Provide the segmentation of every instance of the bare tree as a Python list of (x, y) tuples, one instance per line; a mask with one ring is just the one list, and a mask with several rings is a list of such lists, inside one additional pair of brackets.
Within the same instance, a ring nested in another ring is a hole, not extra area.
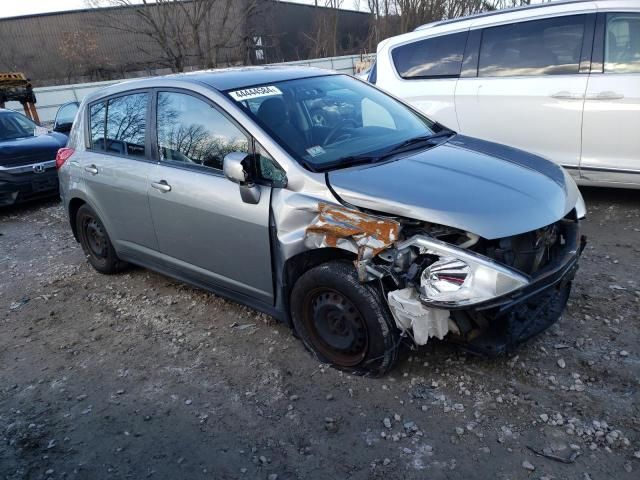
[(106, 9), (100, 22), (107, 28), (135, 34), (146, 40), (137, 46), (153, 61), (176, 72), (183, 72), (187, 66), (211, 68), (220, 64), (244, 60), (246, 56), (245, 51), (249, 46), (249, 35), (247, 26), (250, 18), (256, 12), (259, 0), (139, 0), (86, 0), (89, 5), (95, 7), (126, 7), (132, 15), (124, 15), (122, 9)]
[[(309, 33), (303, 33), (310, 47), (307, 55), (311, 58), (334, 56), (338, 55), (339, 47), (339, 39), (337, 38), (339, 14), (338, 10), (342, 7), (343, 0), (323, 0), (323, 8), (315, 8), (313, 27)], [(315, 6), (318, 7), (318, 1)]]
[(430, 22), (463, 16), (486, 11), (529, 4), (531, 0), (367, 0), (367, 6), (372, 15), (369, 37), (367, 44), (369, 49), (375, 49), (378, 43), (384, 38), (413, 30), (418, 26)]
[(66, 72), (67, 82), (71, 83), (74, 78), (88, 77), (92, 80), (99, 80), (103, 78), (105, 73), (108, 69), (110, 61), (99, 52), (97, 39), (94, 31), (73, 31), (71, 32), (63, 32), (61, 41), (57, 48), (62, 60), (61, 65), (65, 68)]

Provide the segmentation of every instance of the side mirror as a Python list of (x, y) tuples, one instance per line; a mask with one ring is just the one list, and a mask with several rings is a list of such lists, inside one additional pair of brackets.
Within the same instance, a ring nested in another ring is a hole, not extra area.
[(248, 181), (248, 175), (244, 168), (244, 163), (248, 156), (246, 153), (238, 152), (231, 152), (224, 157), (223, 164), (223, 172), (226, 178), (235, 183), (242, 185)]
[(251, 181), (250, 177), (245, 168), (245, 163), (251, 158), (248, 154), (240, 152), (231, 152), (224, 157), (223, 164), (223, 172), (226, 178), (235, 183), (239, 184), (239, 187), (242, 200), (246, 203), (255, 204), (259, 203), (261, 191), (260, 187)]
[(55, 118), (53, 127), (53, 131), (61, 133), (67, 134), (71, 131), (74, 119), (78, 111), (79, 107), (78, 102), (68, 102), (60, 107), (57, 112)]
[(72, 123), (66, 122), (68, 123), (54, 124), (53, 129), (53, 131), (60, 133), (69, 134), (71, 130), (72, 126)]

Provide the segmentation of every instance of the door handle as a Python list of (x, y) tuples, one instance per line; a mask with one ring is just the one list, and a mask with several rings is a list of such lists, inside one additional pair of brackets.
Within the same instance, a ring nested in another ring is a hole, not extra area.
[(554, 99), (575, 100), (580, 100), (584, 99), (584, 95), (575, 93), (573, 93), (566, 91), (561, 91), (550, 95), (552, 99), (553, 97)]
[(87, 172), (93, 175), (94, 175), (98, 174), (98, 170), (96, 166), (93, 164), (89, 166), (85, 166), (84, 169)]
[(616, 92), (610, 91), (604, 91), (599, 93), (589, 94), (585, 97), (590, 100), (613, 100), (620, 99), (624, 98), (624, 95)]
[(162, 180), (158, 182), (153, 182), (152, 181), (151, 186), (156, 189), (163, 193), (167, 193), (167, 192), (171, 191), (171, 186), (164, 180)]

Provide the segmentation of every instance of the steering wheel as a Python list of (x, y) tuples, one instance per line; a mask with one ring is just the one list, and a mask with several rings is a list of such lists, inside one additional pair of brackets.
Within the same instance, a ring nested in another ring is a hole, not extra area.
[(322, 147), (336, 142), (340, 138), (337, 134), (343, 130), (348, 124), (350, 124), (357, 128), (358, 125), (354, 119), (346, 118), (348, 119), (343, 119), (334, 127), (332, 129), (327, 135), (322, 143)]

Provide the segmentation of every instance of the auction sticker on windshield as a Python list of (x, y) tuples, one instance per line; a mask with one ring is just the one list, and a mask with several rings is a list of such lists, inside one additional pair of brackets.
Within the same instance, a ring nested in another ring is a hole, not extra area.
[(271, 96), (282, 95), (281, 90), (275, 86), (263, 86), (259, 87), (250, 88), (231, 92), (228, 93), (237, 101), (242, 101), (251, 99), (264, 97)]

